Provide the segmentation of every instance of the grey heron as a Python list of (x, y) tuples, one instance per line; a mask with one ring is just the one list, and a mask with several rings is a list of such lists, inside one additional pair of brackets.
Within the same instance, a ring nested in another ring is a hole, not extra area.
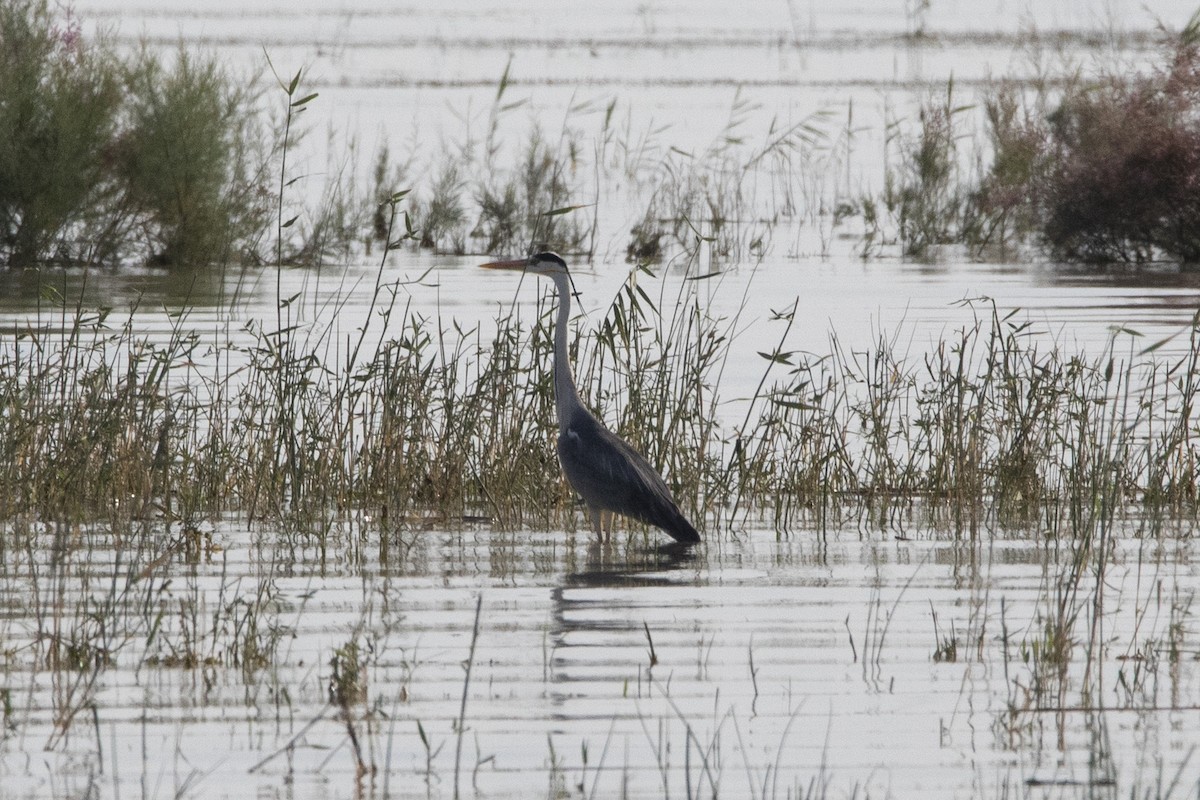
[(557, 290), (557, 315), (554, 327), (554, 361), (553, 378), (558, 431), (557, 450), (561, 466), (570, 484), (586, 502), (595, 531), (603, 538), (602, 517), (605, 512), (621, 514), (660, 528), (679, 542), (692, 544), (701, 541), (699, 533), (683, 514), (664, 480), (647, 460), (622, 439), (607, 429), (582, 403), (575, 384), (568, 354), (568, 323), (572, 306), (568, 269), (563, 259), (553, 252), (542, 252), (523, 259), (490, 262), (481, 266), (486, 268), (524, 271), (552, 279)]

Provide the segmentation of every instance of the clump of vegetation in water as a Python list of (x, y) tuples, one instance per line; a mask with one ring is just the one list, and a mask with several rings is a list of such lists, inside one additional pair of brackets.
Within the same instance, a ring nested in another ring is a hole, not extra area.
[[(1071, 72), (1062, 82), (1038, 81), (1025, 85), (1002, 81), (985, 91), (982, 102), (987, 149), (963, 153), (963, 115), (972, 105), (954, 105), (952, 80), (943, 98), (922, 102), (914, 131), (897, 122), (889, 123), (887, 140), (895, 164), (886, 171), (882, 202), (894, 227), (895, 240), (906, 257), (927, 258), (941, 245), (967, 244), (977, 255), (1031, 242), (1057, 260), (1093, 263), (1195, 262), (1200, 261), (1200, 89), (1200, 16), (1198, 12), (1180, 33), (1163, 38), (1163, 64), (1140, 75), (1103, 72), (1090, 79)], [(868, 225), (865, 255), (877, 234), (871, 218), (875, 200), (863, 199), (862, 214)]]
[(482, 253), (513, 252), (527, 247), (530, 242), (565, 254), (594, 253), (595, 223), (582, 220), (582, 215), (566, 214), (586, 206), (578, 200), (579, 188), (574, 178), (579, 168), (581, 146), (578, 133), (565, 120), (556, 142), (547, 139), (536, 125), (517, 149), (514, 165), (500, 163), (501, 145), (499, 127), (505, 113), (522, 105), (522, 101), (505, 100), (510, 83), (510, 72), (507, 66), (500, 78), (489, 118), (487, 135), (478, 142), (469, 140), (460, 147), (443, 153), (441, 166), (431, 170), (424, 187), (418, 191), (414, 217), (421, 232), (419, 244), (436, 250), (455, 253), (476, 252)]
[(266, 218), (261, 186), (254, 180), (251, 155), (259, 129), (251, 97), (215, 60), (183, 52), (169, 65), (146, 49), (124, 60), (100, 37), (88, 40), (74, 15), (54, 16), (44, 1), (6, 0), (0, 4), (0, 224), (0, 261), (17, 268), (40, 264), (108, 264), (136, 260), (168, 266), (222, 262), (248, 251)]
[(1065, 257), (1087, 261), (1145, 261), (1160, 257), (1189, 262), (1200, 261), (1200, 20), (1198, 16), (1183, 34), (1170, 62), (1164, 69), (1127, 81), (1111, 79), (1092, 89), (1067, 96), (1055, 115), (1049, 119), (1051, 164), (1043, 200), (1048, 214), (1042, 234), (1053, 251)]
[(95, 213), (98, 200), (110, 191), (111, 172), (104, 163), (116, 135), (122, 88), (117, 60), (103, 47), (85, 42), (74, 19), (64, 29), (55, 25), (44, 3), (31, 0), (8, 0), (0, 5), (0, 257), (9, 265), (24, 265), (47, 259), (68, 260), (85, 255), (74, 242), (118, 223)]
[(261, 186), (254, 181), (247, 152), (257, 131), (249, 94), (233, 82), (216, 62), (181, 51), (170, 69), (148, 51), (142, 51), (124, 71), (129, 94), (125, 104), (126, 126), (116, 141), (116, 177), (124, 192), (123, 203), (131, 217), (138, 219), (142, 248), (151, 263), (170, 266), (225, 262), (237, 251), (245, 252), (265, 221), (268, 208), (262, 201)]
[(342, 165), (331, 164), (324, 197), (313, 207), (292, 197), (301, 176), (286, 173), (288, 154), (306, 132), (296, 117), (316, 94), (297, 95), (298, 78), (287, 88), (285, 114), (278, 125), (270, 122), (254, 84), (230, 73), (217, 58), (180, 49), (171, 59), (146, 46), (124, 57), (101, 36), (88, 38), (72, 12), (53, 13), (44, 0), (0, 0), (0, 263), (12, 267), (143, 264), (175, 268), (241, 263), (316, 264), (333, 255), (347, 256), (351, 244), (367, 240), (379, 202), (392, 194), (398, 174), (381, 148), (373, 192), (361, 191)]
[(953, 241), (956, 229), (962, 226), (966, 203), (959, 175), (955, 119), (965, 108), (953, 106), (953, 82), (949, 82), (942, 100), (924, 102), (920, 110), (918, 131), (910, 137), (903, 137), (900, 149), (901, 167), (885, 176), (884, 205), (898, 220), (900, 242), (906, 255), (920, 257), (926, 255), (933, 246)]
[(976, 197), (990, 243), (1034, 234), (1056, 259), (1088, 262), (1143, 262), (1162, 259), (1186, 262), (1200, 261), (1200, 104), (1200, 13), (1178, 34), (1166, 40), (1163, 65), (1135, 77), (1105, 73), (1093, 81), (1071, 80), (1055, 103), (1042, 90), (1026, 104), (1010, 86), (995, 90), (986, 107), (995, 157)]

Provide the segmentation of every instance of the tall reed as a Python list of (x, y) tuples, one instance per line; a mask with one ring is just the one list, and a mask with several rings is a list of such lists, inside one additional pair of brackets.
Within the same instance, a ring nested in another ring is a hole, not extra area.
[[(331, 323), (291, 323), (272, 331), (253, 324), (234, 338), (215, 340), (192, 327), (187, 313), (172, 314), (165, 340), (134, 334), (134, 312), (123, 321), (58, 300), (25, 330), (6, 336), (0, 351), (0, 486), (0, 515), (9, 520), (28, 514), (56, 520), (128, 520), (158, 515), (191, 523), (228, 513), (296, 521), (319, 532), (333, 519), (361, 512), (402, 524), (432, 518), (446, 524), (482, 514), (505, 526), (571, 524), (574, 505), (554, 456), (549, 310), (544, 304), (532, 323), (502, 314), (485, 333), (399, 303), (399, 286), (379, 283), (372, 303), (377, 321), (346, 342)], [(690, 512), (716, 520), (760, 519), (784, 529), (809, 518), (882, 520), (916, 514), (965, 535), (1037, 521), (1047, 535), (1078, 537), (1097, 527), (1099, 515), (1141, 511), (1147, 523), (1196, 511), (1196, 442), (1192, 434), (1200, 329), (1194, 324), (1187, 355), (1168, 363), (1121, 333), (1095, 358), (1069, 354), (1030, 335), (1026, 324), (978, 303), (976, 321), (918, 359), (898, 350), (893, 336), (864, 351), (847, 351), (834, 336), (825, 355), (806, 355), (788, 350), (788, 312), (781, 312), (779, 346), (763, 356), (764, 376), (741, 421), (727, 419), (719, 382), (737, 322), (713, 316), (690, 280), (668, 283), (642, 268), (633, 270), (596, 325), (574, 330), (572, 349), (584, 399), (667, 475)]]

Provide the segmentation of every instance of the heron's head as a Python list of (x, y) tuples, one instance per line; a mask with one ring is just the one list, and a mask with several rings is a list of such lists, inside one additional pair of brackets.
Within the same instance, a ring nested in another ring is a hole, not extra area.
[(538, 253), (522, 259), (496, 261), (483, 264), (483, 268), (527, 271), (534, 274), (552, 277), (558, 275), (569, 275), (566, 264), (562, 258), (555, 253), (546, 251)]

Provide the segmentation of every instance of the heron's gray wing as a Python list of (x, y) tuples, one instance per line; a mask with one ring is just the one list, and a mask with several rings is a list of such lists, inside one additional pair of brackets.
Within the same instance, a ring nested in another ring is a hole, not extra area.
[(608, 430), (590, 415), (579, 414), (562, 428), (558, 442), (558, 451), (561, 463), (570, 483), (591, 507), (626, 515), (663, 529), (674, 537), (683, 541), (699, 541), (699, 535), (682, 514), (664, 480), (648, 462), (627, 443)]

